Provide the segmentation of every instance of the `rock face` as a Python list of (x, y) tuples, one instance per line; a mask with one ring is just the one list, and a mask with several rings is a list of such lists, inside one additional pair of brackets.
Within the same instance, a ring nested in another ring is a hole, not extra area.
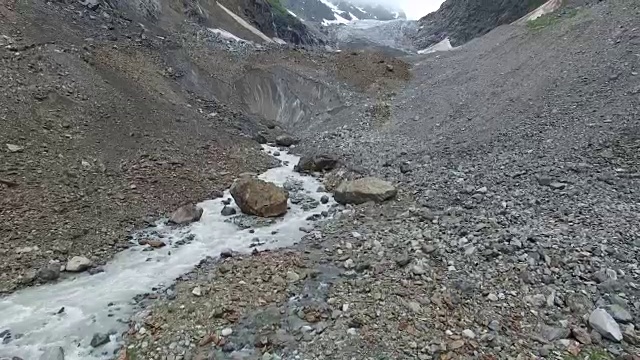
[(170, 223), (181, 225), (186, 224), (200, 220), (203, 212), (203, 209), (192, 204), (186, 205), (181, 207), (172, 214), (169, 220)]
[(281, 135), (277, 137), (276, 138), (276, 144), (280, 146), (288, 147), (298, 143), (299, 141), (295, 138), (293, 136), (287, 135)]
[(84, 271), (88, 269), (92, 266), (92, 261), (85, 257), (79, 256), (73, 256), (67, 263), (65, 269), (69, 272), (80, 272)]
[(302, 157), (298, 163), (295, 167), (295, 170), (299, 172), (312, 172), (329, 171), (333, 169), (338, 165), (338, 161), (334, 158), (328, 155), (323, 154), (319, 155), (309, 156)]
[(335, 191), (335, 200), (342, 204), (361, 204), (369, 201), (373, 201), (379, 203), (390, 199), (396, 196), (397, 190), (391, 183), (374, 177), (368, 177), (355, 180), (342, 182)]
[(276, 217), (285, 214), (287, 210), (287, 206), (288, 194), (281, 188), (271, 183), (260, 180), (256, 178), (245, 177), (235, 181), (230, 190), (230, 192), (236, 203), (245, 214), (256, 215), (262, 217)]
[(513, 22), (543, 4), (546, 0), (514, 0), (492, 1), (458, 0), (446, 0), (438, 11), (429, 14), (419, 20), (420, 28), (415, 38), (416, 48), (423, 49), (448, 38), (453, 46), (458, 46), (486, 33), (499, 26)]
[(590, 314), (589, 319), (589, 325), (604, 337), (613, 341), (620, 342), (623, 338), (621, 330), (617, 322), (613, 318), (612, 316), (608, 314), (606, 310), (600, 308), (595, 310)]

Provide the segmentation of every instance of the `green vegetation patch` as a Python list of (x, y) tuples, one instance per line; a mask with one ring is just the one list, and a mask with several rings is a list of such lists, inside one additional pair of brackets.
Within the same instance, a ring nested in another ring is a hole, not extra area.
[(568, 8), (566, 9), (561, 9), (551, 13), (543, 15), (536, 19), (527, 22), (528, 28), (532, 30), (539, 30), (553, 25), (559, 22), (563, 19), (571, 18), (576, 16), (579, 10), (572, 8)]

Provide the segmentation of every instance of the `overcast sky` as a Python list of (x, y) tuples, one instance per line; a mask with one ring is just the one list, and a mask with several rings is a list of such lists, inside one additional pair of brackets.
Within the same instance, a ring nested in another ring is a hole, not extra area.
[(387, 5), (391, 7), (400, 7), (406, 14), (409, 19), (418, 19), (430, 12), (436, 11), (445, 0), (354, 0), (353, 3), (357, 2)]

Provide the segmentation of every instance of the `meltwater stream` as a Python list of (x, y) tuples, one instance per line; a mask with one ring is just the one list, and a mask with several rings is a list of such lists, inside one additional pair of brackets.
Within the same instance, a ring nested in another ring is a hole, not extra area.
[[(159, 224), (155, 230), (164, 235), (163, 241), (173, 243), (188, 236), (193, 237), (193, 241), (178, 247), (167, 246), (153, 251), (142, 251), (143, 247), (137, 246), (120, 253), (104, 267), (105, 272), (94, 275), (83, 274), (59, 283), (26, 289), (0, 300), (0, 333), (10, 331), (11, 339), (0, 344), (0, 359), (18, 357), (27, 360), (38, 359), (45, 354), (63, 347), (65, 360), (82, 359), (104, 359), (113, 358), (122, 333), (128, 329), (127, 321), (135, 312), (135, 304), (132, 300), (136, 295), (151, 292), (154, 287), (170, 284), (179, 276), (189, 271), (206, 256), (218, 256), (221, 251), (227, 249), (249, 253), (252, 239), (257, 238), (267, 242), (259, 248), (272, 248), (288, 246), (301, 239), (304, 234), (299, 228), (311, 225), (306, 219), (309, 215), (328, 210), (334, 204), (333, 200), (307, 212), (299, 205), (291, 204), (285, 216), (269, 226), (253, 228), (254, 234), (229, 222), (219, 213), (223, 207), (222, 200), (230, 197), (228, 190), (223, 199), (209, 200), (199, 204), (204, 210), (201, 220), (186, 227), (172, 228)], [(300, 182), (303, 188), (302, 193), (319, 201), (322, 195), (330, 195), (316, 191), (321, 184), (312, 176), (304, 176), (292, 171), (299, 158), (280, 150), (279, 159), (288, 164), (268, 170), (258, 177), (282, 186), (288, 180)], [(94, 333), (111, 333), (111, 343), (94, 349), (89, 344)], [(263, 146), (264, 151), (273, 152), (278, 149), (268, 146)], [(63, 306), (65, 311), (56, 314)], [(61, 359), (55, 357), (45, 359)]]

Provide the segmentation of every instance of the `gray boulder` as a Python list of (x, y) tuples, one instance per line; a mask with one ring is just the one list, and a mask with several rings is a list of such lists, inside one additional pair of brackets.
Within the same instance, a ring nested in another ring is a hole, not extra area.
[(298, 143), (300, 141), (290, 135), (288, 135), (284, 134), (286, 135), (281, 135), (276, 137), (276, 144), (280, 146), (288, 147)]
[(604, 337), (613, 341), (619, 342), (622, 341), (623, 337), (620, 327), (611, 315), (605, 310), (601, 308), (598, 308), (591, 313), (588, 320), (590, 326)]
[(86, 270), (90, 268), (93, 264), (91, 260), (85, 257), (79, 256), (74, 256), (68, 261), (66, 265), (65, 270), (69, 272), (81, 272)]
[(60, 276), (60, 268), (61, 268), (60, 264), (55, 263), (53, 264), (49, 264), (45, 266), (37, 271), (36, 276), (39, 280), (43, 282), (47, 282), (57, 280)]
[(294, 169), (299, 172), (314, 172), (329, 171), (335, 168), (338, 164), (338, 160), (334, 158), (329, 155), (321, 154), (322, 155), (306, 156), (302, 157), (297, 164)]
[(230, 206), (224, 206), (222, 210), (221, 211), (221, 215), (225, 216), (229, 216), (237, 214), (236, 213), (236, 209)]
[(172, 214), (168, 222), (179, 225), (187, 224), (192, 222), (199, 221), (203, 213), (203, 209), (193, 204), (189, 204), (181, 207)]
[(343, 181), (335, 191), (334, 197), (337, 202), (343, 204), (360, 204), (371, 201), (380, 203), (390, 199), (397, 195), (397, 189), (389, 182), (373, 177), (360, 178), (362, 179)]
[(256, 178), (248, 177), (244, 177), (235, 181), (230, 190), (230, 192), (236, 203), (243, 213), (263, 217), (275, 217), (283, 215), (287, 212), (287, 205), (288, 195), (286, 191), (272, 183), (266, 182)]

